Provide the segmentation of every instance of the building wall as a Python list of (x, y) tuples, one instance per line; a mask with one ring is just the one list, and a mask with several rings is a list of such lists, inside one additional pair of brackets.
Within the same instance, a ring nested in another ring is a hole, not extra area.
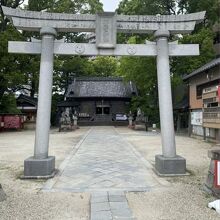
[[(80, 101), (80, 107), (79, 112), (82, 113), (86, 113), (92, 116), (96, 114), (96, 101)], [(110, 109), (110, 114), (123, 113), (127, 113), (127, 107), (125, 103), (125, 101), (109, 101)]]
[[(191, 78), (189, 81), (189, 87), (190, 105), (190, 109), (201, 109), (203, 106), (202, 102), (202, 98), (198, 99), (197, 98), (197, 86), (205, 83), (209, 82), (208, 78), (207, 77), (207, 73), (201, 73), (196, 76)], [(215, 80), (220, 78), (220, 73), (219, 66), (218, 67), (211, 69), (208, 73), (210, 77), (211, 75), (211, 81)]]
[(203, 137), (204, 133), (203, 128), (202, 126), (194, 125), (192, 125), (192, 134), (195, 135)]
[(96, 108), (95, 107), (95, 102), (93, 101), (81, 101), (80, 106), (80, 113), (86, 113), (90, 115), (91, 116), (93, 116), (95, 113)]
[(111, 104), (111, 113), (115, 114), (118, 113), (126, 113), (126, 106), (124, 101), (112, 101)]
[(220, 141), (220, 129), (216, 130), (216, 139), (219, 143)]
[(197, 97), (197, 86), (209, 82), (219, 79), (220, 79), (220, 71), (219, 66), (217, 67), (212, 69), (207, 72), (201, 73), (196, 76), (191, 78), (189, 81), (189, 95), (190, 97), (189, 101), (191, 112), (191, 125), (192, 135), (195, 136), (205, 137), (206, 140), (211, 140), (220, 141), (220, 129), (208, 128), (204, 128), (203, 125), (203, 120), (202, 116), (203, 108), (203, 102), (202, 97), (198, 98)]
[(216, 43), (215, 45), (214, 43), (214, 50), (217, 56), (219, 56), (220, 54), (220, 43)]

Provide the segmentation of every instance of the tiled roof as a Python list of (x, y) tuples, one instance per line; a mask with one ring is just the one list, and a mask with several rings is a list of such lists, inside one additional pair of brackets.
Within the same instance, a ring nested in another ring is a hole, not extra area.
[(57, 107), (74, 107), (79, 105), (79, 103), (78, 102), (68, 101), (60, 101), (62, 102), (58, 102)]
[(88, 77), (84, 78), (76, 78), (69, 86), (66, 95), (67, 98), (86, 97), (101, 97), (105, 98), (106, 97), (127, 98), (131, 98), (131, 96), (137, 94), (137, 90), (135, 85), (131, 82), (127, 83), (123, 82), (122, 78), (102, 77)]
[(220, 65), (220, 58), (216, 58), (218, 59), (215, 59), (201, 67), (197, 69), (190, 74), (186, 76), (183, 77), (183, 80), (186, 80), (200, 73), (210, 69), (216, 66)]
[(21, 94), (21, 96), (20, 94), (18, 98), (17, 99), (17, 104), (19, 102), (20, 103), (25, 101), (26, 102), (31, 104), (35, 106), (37, 106), (37, 100), (38, 102), (37, 98), (35, 98)]

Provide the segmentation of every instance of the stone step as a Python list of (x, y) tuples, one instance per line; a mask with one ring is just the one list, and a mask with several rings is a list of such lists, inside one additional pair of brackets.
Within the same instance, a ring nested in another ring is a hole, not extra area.
[(97, 115), (94, 117), (94, 121), (112, 121), (112, 116), (110, 115)]

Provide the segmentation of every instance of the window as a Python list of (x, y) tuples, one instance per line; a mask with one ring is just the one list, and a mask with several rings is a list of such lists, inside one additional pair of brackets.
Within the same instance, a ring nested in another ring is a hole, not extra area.
[(220, 80), (219, 79), (209, 82), (199, 85), (197, 85), (196, 89), (196, 93), (197, 99), (201, 99), (202, 98), (202, 94), (203, 90), (204, 89), (208, 87), (216, 86), (220, 84)]

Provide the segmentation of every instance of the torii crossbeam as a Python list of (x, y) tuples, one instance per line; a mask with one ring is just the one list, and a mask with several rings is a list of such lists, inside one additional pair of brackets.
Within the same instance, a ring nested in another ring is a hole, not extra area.
[[(189, 33), (194, 30), (196, 24), (204, 20), (205, 12), (196, 13), (184, 15), (173, 15), (143, 16), (135, 15), (131, 16), (105, 12), (97, 15), (79, 15), (40, 12), (35, 12), (2, 7), (5, 15), (12, 19), (14, 25), (18, 30), (35, 31), (39, 31), (42, 37), (42, 41), (34, 39), (32, 42), (9, 42), (9, 53), (41, 54), (38, 103), (36, 131), (34, 156), (25, 160), (24, 165), (24, 178), (53, 177), (55, 169), (55, 157), (48, 157), (51, 104), (53, 73), (53, 62), (54, 54), (60, 55), (103, 56), (157, 56), (157, 68), (159, 99), (161, 132), (162, 140), (162, 155), (156, 155), (155, 160), (155, 166), (156, 170), (159, 175), (184, 175), (186, 171), (186, 162), (184, 158), (176, 155), (175, 135), (174, 131), (172, 101), (169, 60), (169, 56), (192, 56), (199, 55), (199, 45), (179, 45), (178, 42), (168, 42), (168, 39), (171, 34), (184, 34)], [(66, 43), (54, 40), (58, 32), (96, 32), (96, 44), (86, 44)], [(117, 44), (116, 40), (117, 36), (117, 32), (126, 33), (154, 33), (157, 42), (152, 42), (146, 41), (146, 44)]]

